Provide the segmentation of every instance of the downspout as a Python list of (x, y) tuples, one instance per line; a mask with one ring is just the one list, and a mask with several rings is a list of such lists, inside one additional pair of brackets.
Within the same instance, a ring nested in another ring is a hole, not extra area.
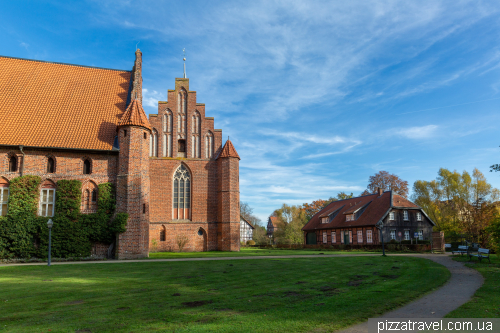
[(20, 170), (20, 175), (22, 178), (24, 169), (25, 153), (23, 151), (23, 145), (20, 145), (19, 148), (23, 156), (22, 161), (21, 167)]

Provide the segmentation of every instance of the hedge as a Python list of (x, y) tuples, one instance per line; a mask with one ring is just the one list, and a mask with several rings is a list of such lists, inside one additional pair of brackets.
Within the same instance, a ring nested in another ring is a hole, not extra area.
[[(96, 213), (90, 214), (84, 214), (80, 213), (82, 183), (77, 180), (59, 180), (57, 186), (55, 204), (55, 213), (52, 219), (54, 223), (52, 230), (52, 256), (64, 258), (71, 257), (88, 257), (91, 253), (92, 243), (99, 242), (110, 244), (115, 240), (116, 234), (124, 232), (128, 217), (126, 213), (115, 213), (116, 201), (115, 187), (110, 182), (98, 185), (98, 209)], [(43, 258), (47, 257), (48, 249), (48, 235), (49, 231), (47, 225), (48, 217), (41, 217), (37, 216), (41, 178), (37, 176), (28, 175), (13, 179), (10, 183), (10, 191), (8, 211), (7, 216), (0, 217), (0, 258), (28, 258), (32, 257)]]

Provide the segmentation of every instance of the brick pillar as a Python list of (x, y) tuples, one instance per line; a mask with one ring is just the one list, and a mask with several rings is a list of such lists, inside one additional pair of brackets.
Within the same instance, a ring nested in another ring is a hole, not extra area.
[(150, 192), (149, 169), (149, 142), (151, 134), (149, 130), (143, 127), (135, 126), (122, 126), (118, 132), (120, 148), (117, 182), (117, 212), (125, 212), (129, 214), (126, 231), (118, 236), (116, 253), (118, 259), (128, 259), (148, 257), (149, 253), (149, 206)]
[(218, 165), (218, 221), (217, 244), (218, 250), (225, 251), (240, 251), (240, 218), (239, 195), (239, 158), (233, 157), (220, 157), (217, 161)]

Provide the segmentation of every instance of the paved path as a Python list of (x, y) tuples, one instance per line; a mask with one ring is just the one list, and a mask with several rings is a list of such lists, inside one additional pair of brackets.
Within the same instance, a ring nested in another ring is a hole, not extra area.
[[(412, 255), (416, 257), (426, 258), (436, 262), (444, 266), (450, 270), (451, 274), (450, 280), (443, 286), (435, 291), (400, 308), (383, 314), (380, 318), (442, 318), (447, 314), (469, 301), (479, 287), (483, 284), (484, 280), (481, 274), (476, 270), (466, 267), (463, 263), (454, 261), (447, 255), (435, 255)], [(350, 327), (337, 333), (368, 333), (368, 328), (367, 322)]]

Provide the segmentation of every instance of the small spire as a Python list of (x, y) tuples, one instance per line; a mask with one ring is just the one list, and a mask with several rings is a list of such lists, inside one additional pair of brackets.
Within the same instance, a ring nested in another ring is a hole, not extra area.
[(183, 54), (184, 68), (184, 72), (183, 77), (186, 78), (187, 78), (186, 73), (186, 62), (185, 64), (186, 59), (186, 55), (185, 48), (183, 50)]

